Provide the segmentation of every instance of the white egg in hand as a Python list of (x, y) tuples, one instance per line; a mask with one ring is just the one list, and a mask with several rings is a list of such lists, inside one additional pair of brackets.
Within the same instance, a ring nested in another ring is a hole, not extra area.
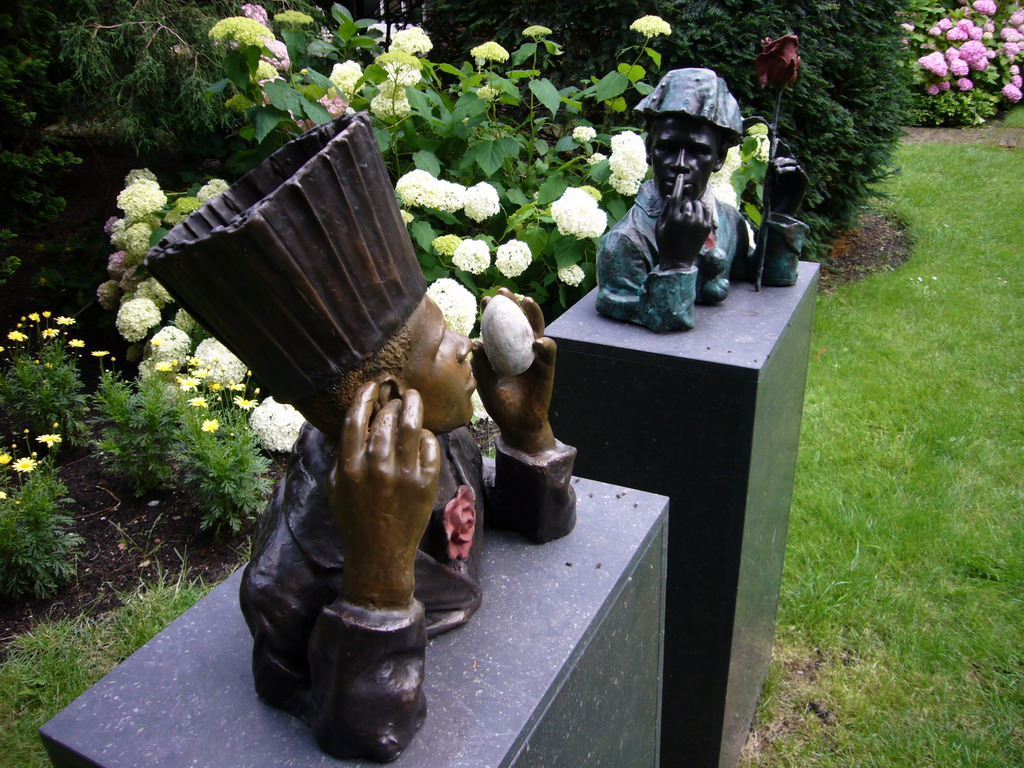
[(493, 369), (501, 375), (510, 376), (521, 374), (529, 368), (535, 357), (533, 349), (534, 335), (528, 319), (520, 307), (513, 301), (502, 295), (498, 295), (491, 298), (484, 311), (481, 321), (481, 333), (484, 349)]

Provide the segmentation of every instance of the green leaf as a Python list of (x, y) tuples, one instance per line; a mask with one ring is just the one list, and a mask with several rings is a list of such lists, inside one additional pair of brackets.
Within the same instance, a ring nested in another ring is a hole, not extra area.
[(419, 220), (412, 223), (409, 229), (411, 236), (423, 252), (428, 254), (432, 253), (432, 241), (439, 236), (429, 222), (423, 220)]
[(604, 101), (612, 99), (624, 93), (629, 84), (628, 80), (625, 76), (618, 72), (610, 72), (594, 85), (593, 98), (598, 101)]
[(436, 66), (441, 70), (441, 71), (459, 78), (466, 74), (452, 65), (447, 63), (441, 63)]
[(263, 89), (273, 106), (281, 110), (290, 112), (297, 117), (303, 115), (306, 101), (303, 95), (283, 80), (274, 80), (264, 84)]
[(534, 142), (534, 147), (535, 151), (538, 155), (542, 157), (546, 155), (549, 150), (549, 146), (547, 142), (542, 139), (536, 139)]
[(393, 136), (389, 131), (380, 128), (374, 127), (374, 131), (377, 142), (381, 152), (385, 152), (390, 147), (393, 140)]
[(627, 104), (624, 98), (620, 96), (621, 97), (616, 98), (610, 102), (609, 107), (612, 111), (617, 112), (624, 112), (627, 108)]
[(545, 251), (548, 244), (548, 233), (539, 227), (534, 226), (529, 228), (524, 232), (519, 235), (519, 238), (528, 245), (535, 259), (539, 259)]
[(312, 101), (306, 100), (303, 105), (304, 113), (318, 125), (322, 125), (329, 122), (333, 119), (329, 111), (321, 104), (317, 101)]
[(452, 120), (459, 123), (468, 118), (483, 114), (486, 110), (486, 103), (474, 94), (462, 94), (456, 103), (451, 115)]
[(649, 84), (645, 82), (638, 82), (634, 84), (634, 89), (643, 96), (646, 96), (654, 90), (654, 87)]
[(617, 221), (622, 218), (628, 210), (629, 206), (622, 198), (606, 198), (606, 207), (608, 212), (616, 222)]
[(377, 39), (364, 35), (361, 35), (350, 38), (349, 42), (350, 45), (367, 48), (372, 46), (377, 43)]
[(332, 57), (336, 52), (336, 47), (328, 42), (318, 38), (311, 41), (307, 48), (307, 52), (310, 56), (323, 57)]
[(533, 42), (527, 42), (512, 54), (510, 63), (512, 67), (517, 67), (536, 53), (537, 48), (537, 44)]
[(406, 92), (412, 111), (430, 122), (434, 122), (433, 108), (430, 102), (424, 93), (413, 87), (406, 86)]
[(151, 234), (149, 243), (151, 247), (156, 245), (169, 231), (166, 227), (156, 227)]
[(255, 129), (254, 137), (258, 143), (262, 143), (266, 136), (270, 133), (283, 121), (291, 121), (291, 116), (286, 112), (273, 106), (264, 106), (256, 109), (253, 118)]
[(529, 200), (525, 193), (518, 187), (512, 187), (507, 190), (506, 197), (509, 201), (518, 206), (523, 206), (528, 204)]
[(207, 87), (207, 93), (221, 93), (231, 81), (229, 78), (225, 78)]
[(591, 179), (597, 182), (602, 183), (607, 182), (611, 173), (609, 159), (605, 159), (600, 162), (590, 167), (589, 174)]
[(492, 175), (504, 164), (506, 158), (518, 156), (520, 149), (520, 145), (516, 140), (509, 137), (504, 137), (496, 140), (480, 142), (471, 150), (475, 161), (488, 177)]
[(421, 150), (414, 153), (412, 157), (414, 164), (418, 169), (426, 171), (435, 177), (440, 177), (441, 167), (437, 157), (432, 151)]
[(305, 49), (306, 33), (300, 29), (284, 28), (280, 33), (286, 45), (289, 57), (291, 61), (296, 63), (300, 62)]
[(332, 4), (331, 9), (331, 15), (336, 22), (340, 23), (346, 20), (350, 22), (354, 20), (351, 12), (348, 8), (338, 2)]
[(555, 144), (554, 148), (556, 152), (568, 151), (573, 149), (578, 145), (577, 143), (570, 133), (565, 135)]
[(555, 173), (548, 177), (539, 189), (537, 202), (541, 205), (546, 205), (551, 203), (558, 199), (565, 191), (569, 186), (568, 181), (562, 173)]
[[(249, 85), (250, 73), (255, 71), (256, 63), (259, 59), (260, 49), (255, 46), (245, 46), (247, 47), (229, 51), (225, 56), (223, 65), (226, 74), (239, 91), (245, 92)], [(250, 51), (256, 56), (250, 56)]]
[(333, 83), (327, 77), (316, 71), (308, 68), (306, 75), (310, 82), (327, 91), (335, 87)]
[(662, 62), (662, 57), (660, 53), (650, 48), (645, 46), (644, 52), (650, 57), (654, 64), (656, 68), (660, 70)]
[(537, 98), (554, 116), (557, 112), (561, 104), (561, 99), (558, 90), (547, 78), (540, 80), (531, 80), (528, 84), (529, 89)]
[(559, 239), (555, 245), (554, 253), (556, 264), (559, 269), (571, 266), (578, 263), (583, 257), (585, 253), (585, 242), (572, 236), (564, 236)]
[(646, 71), (640, 66), (635, 64), (631, 65), (624, 63), (620, 63), (617, 68), (617, 71), (626, 77), (631, 82), (635, 83), (640, 80), (646, 75)]

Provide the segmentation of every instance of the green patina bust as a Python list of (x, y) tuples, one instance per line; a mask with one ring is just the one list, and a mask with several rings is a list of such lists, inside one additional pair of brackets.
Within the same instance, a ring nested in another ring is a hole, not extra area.
[[(693, 329), (695, 303), (714, 304), (727, 299), (731, 281), (754, 281), (758, 255), (746, 223), (736, 207), (715, 199), (707, 183), (713, 173), (722, 167), (728, 150), (741, 142), (743, 129), (739, 107), (725, 81), (709, 69), (691, 68), (670, 71), (636, 108), (646, 117), (648, 157), (654, 177), (641, 186), (632, 209), (601, 239), (598, 255), (598, 311), (608, 317), (639, 324), (659, 332)], [(808, 184), (804, 173), (793, 158), (779, 157), (770, 166), (775, 191), (766, 221), (767, 237), (759, 238), (758, 246), (764, 250), (764, 285), (793, 286), (807, 226), (794, 217)]]

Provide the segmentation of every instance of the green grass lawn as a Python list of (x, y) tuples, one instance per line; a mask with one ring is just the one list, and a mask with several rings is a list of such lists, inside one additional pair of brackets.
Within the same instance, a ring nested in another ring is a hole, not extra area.
[[(895, 210), (910, 223), (917, 245), (908, 264), (819, 298), (776, 653), (746, 765), (799, 767), (1024, 766), (1024, 491), (1024, 409), (1020, 405), (1024, 368), (1024, 210), (1020, 198), (1024, 152), (986, 146), (914, 145), (902, 149), (903, 174), (890, 185)], [(16, 642), (11, 658), (0, 670), (0, 764), (47, 766), (34, 730), (203, 593), (193, 585), (163, 584), (134, 597), (127, 607), (102, 619), (46, 624)]]
[(1024, 408), (1021, 401), (1024, 366), (1024, 208), (1020, 197), (1024, 152), (987, 146), (912, 145), (901, 148), (902, 175), (888, 186), (896, 213), (907, 221), (917, 243), (910, 261), (901, 267), (819, 298), (775, 657), (746, 764), (769, 766), (993, 766), (1024, 766)]

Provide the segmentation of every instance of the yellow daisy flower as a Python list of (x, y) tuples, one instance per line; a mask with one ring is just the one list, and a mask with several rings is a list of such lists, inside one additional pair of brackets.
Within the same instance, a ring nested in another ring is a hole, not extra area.
[(0, 454), (0, 465), (6, 465), (11, 462), (13, 457), (9, 453)]
[(35, 322), (39, 322), (41, 318), (39, 313), (35, 312), (27, 314), (28, 319)]
[(90, 354), (95, 357), (101, 358), (110, 354), (109, 351), (94, 351)]
[(59, 335), (59, 330), (52, 328), (47, 328), (42, 331), (42, 337), (48, 339), (53, 338)]
[(58, 434), (44, 434), (36, 437), (36, 441), (44, 443), (49, 447), (62, 442), (62, 437)]
[(18, 342), (26, 341), (29, 337), (27, 335), (19, 331), (12, 331), (8, 333), (7, 338), (13, 341)]
[(75, 324), (76, 320), (73, 318), (65, 316), (60, 316), (56, 318), (56, 324), (64, 326), (69, 326)]
[(82, 348), (85, 346), (85, 342), (80, 339), (71, 339), (67, 342), (69, 346), (75, 348)]
[(216, 419), (212, 419), (208, 420), (204, 420), (202, 424), (202, 429), (203, 431), (212, 433), (217, 431), (219, 428), (219, 421)]
[(204, 397), (194, 397), (188, 401), (188, 404), (193, 407), (200, 408), (208, 408), (208, 403)]
[(37, 467), (37, 461), (28, 457), (24, 457), (13, 461), (12, 468), (16, 471), (22, 473), (30, 473)]

